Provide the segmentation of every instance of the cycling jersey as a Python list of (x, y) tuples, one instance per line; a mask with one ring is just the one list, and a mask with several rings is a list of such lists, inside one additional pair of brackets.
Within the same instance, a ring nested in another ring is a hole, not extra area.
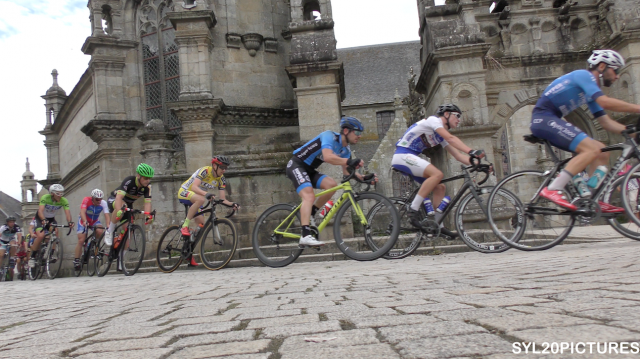
[(402, 154), (407, 153), (416, 155), (421, 153), (426, 149), (440, 145), (445, 148), (448, 144), (436, 131), (439, 128), (444, 128), (442, 121), (438, 116), (431, 116), (426, 119), (421, 120), (409, 127), (401, 139), (396, 144), (396, 154)]
[(606, 114), (603, 109), (596, 101), (597, 98), (603, 95), (593, 74), (586, 70), (577, 70), (560, 77), (551, 83), (545, 90), (533, 109), (533, 114), (542, 113), (553, 114), (559, 117), (564, 117), (586, 103), (596, 119), (597, 118)]
[(0, 241), (7, 243), (15, 239), (17, 233), (22, 233), (22, 232), (21, 228), (16, 224), (11, 229), (7, 224), (0, 226)]
[(81, 209), (86, 209), (86, 218), (89, 225), (94, 225), (99, 219), (100, 215), (104, 210), (104, 213), (109, 213), (107, 202), (103, 198), (99, 205), (94, 205), (91, 196), (84, 198), (81, 205)]
[(324, 162), (322, 156), (322, 150), (326, 148), (331, 150), (337, 155), (342, 158), (350, 158), (351, 154), (350, 148), (347, 144), (346, 148), (342, 146), (342, 136), (338, 133), (331, 131), (325, 131), (308, 142), (304, 145), (293, 152), (295, 158), (299, 159), (307, 165), (313, 168), (317, 168)]
[(201, 168), (194, 172), (190, 178), (181, 185), (181, 188), (184, 190), (191, 191), (193, 183), (196, 178), (201, 181), (199, 188), (205, 191), (209, 189), (215, 189), (224, 190), (226, 186), (226, 181), (224, 176), (216, 177), (214, 172), (212, 166), (206, 166)]
[(138, 181), (136, 176), (130, 176), (125, 178), (120, 186), (111, 193), (111, 197), (115, 198), (118, 193), (124, 195), (124, 202), (128, 205), (130, 205), (143, 195), (146, 203), (151, 201), (151, 185), (145, 187), (141, 187)]
[[(47, 194), (42, 196), (39, 204), (45, 206), (44, 211), (44, 217), (48, 219), (54, 218), (57, 211), (61, 208), (66, 209), (64, 210), (69, 210), (69, 203), (65, 197), (61, 197), (58, 202), (54, 202), (52, 194)], [(39, 217), (39, 211), (36, 216)], [(44, 219), (43, 217), (39, 219)]]

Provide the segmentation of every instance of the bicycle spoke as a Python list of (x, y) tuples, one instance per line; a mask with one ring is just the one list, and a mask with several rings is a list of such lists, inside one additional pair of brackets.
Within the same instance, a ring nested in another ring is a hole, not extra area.
[(201, 249), (201, 258), (206, 268), (213, 270), (221, 269), (229, 263), (235, 252), (237, 245), (237, 235), (235, 227), (231, 221), (224, 218), (220, 218), (206, 228), (200, 243)]
[(299, 213), (290, 215), (295, 208), (289, 205), (282, 204), (273, 206), (268, 209), (260, 216), (256, 222), (252, 236), (252, 243), (254, 252), (256, 256), (263, 264), (273, 267), (280, 267), (285, 266), (295, 261), (302, 252), (298, 245), (300, 235), (302, 230), (299, 218)]

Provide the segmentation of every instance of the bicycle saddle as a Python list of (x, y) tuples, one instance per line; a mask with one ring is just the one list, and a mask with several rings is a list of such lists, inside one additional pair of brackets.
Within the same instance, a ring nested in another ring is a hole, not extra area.
[(544, 143), (547, 141), (544, 139), (539, 138), (531, 134), (529, 134), (523, 136), (524, 140), (528, 142), (533, 144)]

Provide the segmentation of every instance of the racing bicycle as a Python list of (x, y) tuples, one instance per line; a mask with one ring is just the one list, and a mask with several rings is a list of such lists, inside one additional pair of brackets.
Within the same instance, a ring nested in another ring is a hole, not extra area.
[(39, 250), (36, 251), (34, 267), (29, 268), (29, 276), (31, 280), (35, 280), (41, 278), (45, 270), (49, 279), (55, 279), (60, 270), (63, 258), (63, 246), (55, 231), (51, 228), (69, 228), (67, 236), (71, 233), (74, 223), (71, 221), (69, 225), (47, 224), (44, 228), (49, 228), (49, 232), (45, 236)]

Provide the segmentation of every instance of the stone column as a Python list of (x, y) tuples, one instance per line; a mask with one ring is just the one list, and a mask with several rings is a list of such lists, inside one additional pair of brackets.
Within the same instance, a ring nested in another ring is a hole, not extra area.
[(102, 120), (127, 120), (127, 115), (125, 109), (126, 96), (125, 82), (123, 75), (123, 69), (125, 65), (125, 60), (126, 52), (136, 47), (138, 43), (134, 41), (124, 40), (120, 40), (110, 37), (88, 37), (81, 50), (92, 57), (89, 66), (93, 74), (93, 89), (96, 106), (96, 114), (95, 119)]
[[(179, 48), (180, 78), (181, 86), (179, 100), (183, 101), (205, 99), (213, 99), (211, 88), (210, 52), (213, 48), (213, 44), (210, 29), (215, 26), (216, 22), (213, 10), (186, 10), (182, 8), (182, 10), (169, 13), (168, 17), (175, 29), (175, 41)], [(176, 6), (176, 10), (181, 9), (181, 7)]]
[(144, 127), (143, 133), (138, 137), (142, 142), (143, 150), (139, 153), (143, 155), (144, 162), (153, 167), (157, 175), (161, 175), (170, 174), (172, 167), (172, 158), (174, 151), (172, 148), (172, 139), (178, 135), (169, 132), (161, 119), (151, 119)]
[(167, 104), (174, 112), (182, 124), (182, 136), (184, 143), (184, 151), (185, 155), (187, 172), (192, 173), (204, 164), (210, 163), (213, 152), (213, 122), (219, 113), (223, 104), (222, 99), (213, 99), (209, 100), (177, 101)]

